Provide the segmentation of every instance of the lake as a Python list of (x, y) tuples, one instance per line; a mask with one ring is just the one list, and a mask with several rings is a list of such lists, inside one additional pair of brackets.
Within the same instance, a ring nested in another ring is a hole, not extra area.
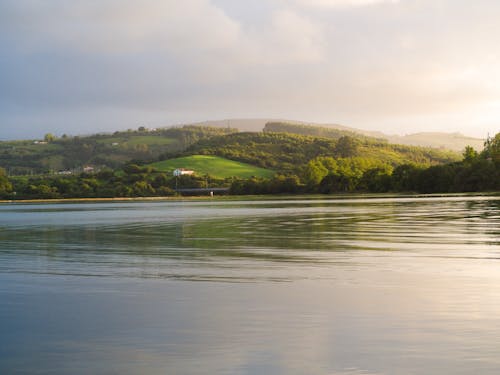
[(0, 374), (328, 374), (351, 375), (396, 374), (500, 374), (500, 196), (457, 196), (409, 196), (297, 197), (288, 199), (152, 201), (145, 202), (0, 204)]

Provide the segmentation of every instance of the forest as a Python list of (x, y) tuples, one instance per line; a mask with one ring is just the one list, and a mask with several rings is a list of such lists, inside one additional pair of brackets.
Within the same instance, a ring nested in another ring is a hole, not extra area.
[(413, 163), (405, 163), (395, 166), (383, 163), (378, 160), (360, 157), (339, 158), (320, 156), (309, 161), (299, 176), (277, 176), (272, 179), (257, 179), (239, 180), (232, 183), (231, 194), (315, 193), (377, 193), (398, 192), (433, 193), (486, 192), (500, 192), (500, 132), (493, 138), (488, 138), (484, 149), (480, 154), (469, 146), (464, 150), (463, 159), (459, 161), (433, 165), (425, 165)]
[[(461, 155), (445, 150), (390, 144), (383, 140), (341, 132), (325, 134), (323, 129), (305, 129), (284, 124), (271, 124), (262, 132), (238, 132), (234, 129), (190, 126), (157, 130), (146, 129), (80, 138), (76, 137), (46, 138), (46, 152), (30, 153), (22, 148), (38, 145), (9, 142), (14, 149), (2, 154), (0, 173), (0, 198), (9, 200), (26, 199), (101, 198), (168, 196), (180, 194), (176, 189), (189, 188), (228, 187), (230, 194), (285, 194), (375, 192), (404, 192), (435, 193), (500, 191), (500, 133), (487, 139), (484, 149), (479, 152), (468, 146)], [(274, 172), (274, 177), (225, 178), (196, 174), (177, 177), (153, 167), (159, 162), (193, 155), (211, 155), (260, 167)], [(42, 161), (58, 157), (63, 170), (45, 170)], [(139, 151), (141, 143), (149, 141), (147, 150)], [(92, 163), (93, 168), (83, 169), (86, 163)], [(31, 165), (32, 173), (24, 173)]]
[(110, 134), (98, 134), (87, 136), (72, 136), (64, 135), (57, 137), (52, 134), (46, 134), (43, 140), (0, 141), (0, 167), (5, 168), (10, 176), (52, 174), (60, 172), (73, 173), (83, 172), (85, 165), (100, 169), (118, 169), (132, 160), (141, 162), (155, 160), (163, 153), (180, 151), (201, 139), (217, 135), (229, 134), (237, 131), (236, 129), (195, 126), (185, 126), (159, 129), (148, 129), (144, 127), (140, 127), (136, 130), (121, 131)]

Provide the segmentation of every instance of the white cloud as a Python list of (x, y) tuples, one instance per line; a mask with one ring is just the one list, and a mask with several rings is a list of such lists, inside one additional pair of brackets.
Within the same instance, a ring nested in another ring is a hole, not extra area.
[(75, 1), (70, 3), (64, 0), (34, 1), (19, 2), (9, 0), (0, 7), (0, 19), (11, 34), (16, 35), (16, 42), (20, 49), (30, 53), (56, 50), (66, 55), (77, 54), (87, 55), (93, 59), (112, 59), (123, 56), (123, 62), (148, 60), (148, 65), (166, 64), (163, 75), (168, 75), (173, 66), (182, 66), (187, 75), (201, 84), (214, 84), (236, 78), (251, 67), (311, 63), (321, 61), (325, 56), (323, 30), (319, 24), (287, 8), (278, 9), (264, 22), (244, 28), (237, 20), (231, 17), (209, 0), (161, 0), (137, 0)]
[(53, 43), (56, 47), (93, 53), (123, 53), (134, 52), (150, 49), (170, 49), (181, 50), (199, 48), (206, 50), (226, 48), (236, 42), (239, 31), (239, 24), (225, 15), (223, 11), (213, 5), (207, 0), (186, 0), (182, 1), (170, 0), (142, 0), (72, 1), (52, 0), (43, 2), (7, 2), (5, 13), (11, 20), (11, 26), (18, 35), (23, 35), (27, 43), (27, 48), (34, 49), (46, 47), (48, 43)]
[(249, 60), (254, 64), (259, 65), (293, 64), (314, 63), (322, 61), (325, 57), (325, 47), (324, 34), (320, 25), (301, 15), (288, 9), (284, 9), (274, 13), (269, 24), (262, 28), (249, 31), (246, 35), (243, 53), (248, 55)]
[[(294, 117), (302, 120), (350, 123), (349, 119), (356, 119), (358, 127), (362, 117), (368, 124), (378, 118), (378, 124), (396, 117), (463, 113), (486, 103), (497, 103), (500, 96), (500, 54), (497, 47), (499, 26), (495, 16), (500, 10), (500, 3), (466, 5), (462, 3), (444, 0), (439, 2), (380, 0), (256, 0), (250, 4), (225, 0), (0, 0), (0, 105), (11, 106), (12, 115), (21, 116), (24, 112), (84, 110), (95, 113), (99, 108), (113, 107), (112, 119), (120, 118), (116, 113), (133, 109), (138, 120), (149, 110), (164, 113), (166, 123), (175, 115), (175, 122), (185, 118), (250, 117)], [(458, 114), (449, 123), (455, 127), (461, 120)], [(355, 11), (337, 12), (328, 10), (355, 9)], [(466, 123), (474, 122), (469, 113)]]
[(295, 0), (296, 3), (302, 6), (309, 7), (335, 8), (342, 8), (359, 7), (375, 5), (387, 3), (392, 4), (398, 3), (400, 0)]
[(273, 29), (270, 35), (271, 41), (271, 47), (275, 52), (275, 59), (280, 55), (287, 59), (291, 59), (295, 62), (313, 62), (322, 60), (324, 57), (324, 43), (322, 30), (318, 23), (315, 23), (296, 13), (289, 10), (283, 10), (275, 14), (273, 18)]

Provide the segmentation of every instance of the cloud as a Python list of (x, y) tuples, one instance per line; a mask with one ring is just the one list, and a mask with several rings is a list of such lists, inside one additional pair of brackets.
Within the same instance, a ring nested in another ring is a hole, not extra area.
[(247, 55), (247, 59), (256, 65), (263, 65), (316, 63), (322, 61), (325, 57), (325, 47), (324, 32), (320, 24), (316, 23), (305, 17), (287, 8), (274, 12), (269, 23), (263, 27), (250, 30), (245, 36), (243, 43), (243, 53)]
[(138, 52), (155, 48), (161, 50), (175, 48), (177, 53), (180, 49), (200, 48), (206, 50), (226, 48), (236, 41), (239, 30), (238, 23), (226, 16), (223, 11), (213, 5), (207, 0), (188, 0), (184, 1), (166, 0), (160, 2), (152, 0), (137, 0), (75, 1), (51, 0), (42, 2), (34, 1), (12, 1), (6, 0), (0, 8), (11, 31), (25, 42), (27, 47), (36, 50), (38, 42), (42, 48), (51, 43), (56, 47), (68, 50), (78, 50), (90, 53), (123, 53)]
[[(282, 61), (286, 63), (288, 59), (294, 62), (312, 62), (321, 61), (324, 57), (324, 40), (323, 32), (320, 25), (296, 13), (289, 10), (283, 10), (275, 14), (273, 18), (273, 29), (269, 36), (271, 39), (271, 47), (274, 51), (274, 58)], [(280, 60), (279, 56), (282, 56)], [(272, 51), (267, 52), (272, 53)]]
[(70, 3), (62, 0), (34, 1), (6, 1), (0, 7), (3, 29), (15, 35), (15, 40), (21, 48), (31, 53), (53, 48), (68, 54), (79, 53), (97, 56), (116, 55), (126, 56), (142, 53), (165, 54), (167, 58), (186, 61), (197, 57), (208, 61), (215, 56), (222, 65), (227, 58), (233, 64), (249, 61), (253, 64), (274, 62), (278, 63), (315, 61), (322, 58), (322, 33), (320, 25), (287, 8), (277, 9), (267, 23), (243, 30), (241, 24), (208, 0), (166, 0), (159, 2), (155, 0), (136, 0), (76, 1)]
[[(368, 127), (373, 123), (391, 123), (396, 117), (449, 116), (450, 123), (442, 126), (458, 126), (461, 113), (468, 111), (467, 125), (471, 121), (473, 109), (485, 107), (486, 103), (498, 103), (500, 96), (500, 53), (497, 47), (499, 28), (495, 15), (500, 11), (500, 3), (433, 2), (373, 0), (257, 0), (251, 3), (222, 0), (73, 0), (2, 0), (0, 4), (0, 122), (3, 128), (23, 123), (58, 124), (83, 123), (90, 118), (98, 131), (101, 124), (129, 127), (149, 121), (168, 123), (229, 117), (277, 117), (351, 124)], [(323, 11), (349, 8), (356, 11)]]
[(400, 0), (295, 0), (296, 3), (302, 6), (307, 7), (333, 8), (343, 8), (360, 7), (377, 5), (382, 4), (394, 4), (399, 3)]

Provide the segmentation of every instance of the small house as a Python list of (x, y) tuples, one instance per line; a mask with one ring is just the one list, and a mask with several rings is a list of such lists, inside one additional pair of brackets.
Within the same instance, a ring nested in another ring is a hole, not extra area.
[(195, 171), (182, 168), (178, 168), (173, 171), (173, 176), (177, 176), (176, 177), (184, 175), (193, 175)]

